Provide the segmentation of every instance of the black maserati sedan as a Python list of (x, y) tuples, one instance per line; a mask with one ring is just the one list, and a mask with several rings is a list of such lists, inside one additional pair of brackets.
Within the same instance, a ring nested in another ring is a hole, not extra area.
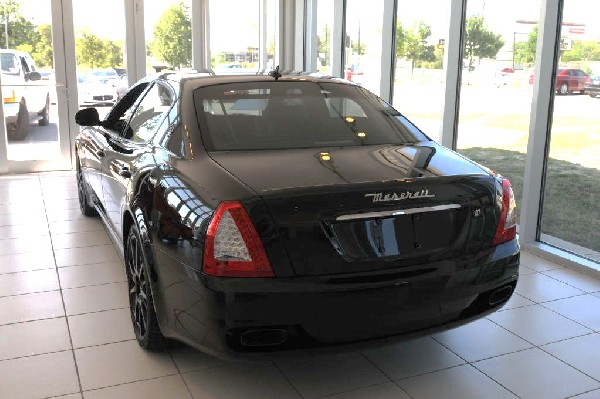
[(448, 329), (484, 316), (502, 307), (512, 295), (518, 279), (519, 249), (516, 232), (516, 206), (509, 180), (431, 140), (398, 111), (361, 86), (338, 78), (295, 75), (216, 76), (196, 73), (170, 72), (148, 77), (135, 84), (101, 121), (95, 108), (79, 110), (75, 120), (83, 127), (75, 142), (76, 168), (81, 211), (88, 216), (99, 215), (123, 256), (127, 275), (132, 323), (139, 344), (146, 349), (161, 348), (168, 337), (182, 341), (198, 349), (225, 358), (265, 357), (301, 350), (339, 350), (389, 342)]

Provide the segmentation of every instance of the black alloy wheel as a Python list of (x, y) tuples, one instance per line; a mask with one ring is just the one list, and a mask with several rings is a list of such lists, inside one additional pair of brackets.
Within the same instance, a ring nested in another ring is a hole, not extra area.
[(130, 229), (126, 244), (125, 253), (125, 262), (128, 281), (128, 292), (131, 317), (136, 338), (140, 346), (146, 349), (162, 349), (166, 341), (160, 330), (155, 312), (146, 262), (141, 241), (137, 227), (134, 225)]
[(83, 178), (79, 164), (77, 166), (77, 170), (76, 174), (77, 178), (78, 198), (80, 209), (82, 214), (89, 217), (96, 216), (97, 212), (95, 208), (89, 205), (89, 200), (86, 185)]

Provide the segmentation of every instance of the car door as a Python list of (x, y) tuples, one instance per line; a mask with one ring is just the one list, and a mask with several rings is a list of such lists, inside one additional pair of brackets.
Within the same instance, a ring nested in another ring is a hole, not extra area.
[(129, 112), (124, 117), (125, 122), (118, 134), (112, 134), (103, 162), (102, 181), (104, 201), (109, 222), (115, 234), (122, 237), (122, 223), (124, 212), (128, 204), (128, 193), (131, 193), (139, 178), (143, 175), (144, 171), (152, 169), (155, 165), (153, 137), (160, 124), (171, 108), (175, 98), (172, 88), (164, 82), (154, 82), (147, 89)]

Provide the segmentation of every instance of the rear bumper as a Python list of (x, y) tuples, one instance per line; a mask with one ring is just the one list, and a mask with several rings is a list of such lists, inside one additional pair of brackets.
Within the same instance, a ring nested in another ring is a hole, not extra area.
[(177, 298), (186, 298), (185, 309), (163, 309), (172, 314), (177, 313), (176, 323), (165, 330), (166, 334), (181, 340), (196, 348), (224, 358), (255, 358), (288, 355), (297, 351), (343, 351), (426, 335), (458, 326), (484, 316), (502, 307), (510, 297), (518, 280), (519, 246), (516, 239), (468, 258), (437, 262), (406, 269), (386, 270), (377, 275), (364, 274), (275, 279), (248, 279), (203, 277), (186, 281), (185, 292), (177, 292)]

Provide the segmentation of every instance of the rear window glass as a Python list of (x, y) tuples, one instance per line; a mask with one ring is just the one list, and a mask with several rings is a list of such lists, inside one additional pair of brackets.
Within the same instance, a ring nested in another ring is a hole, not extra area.
[(332, 146), (337, 147), (386, 144), (402, 144), (430, 140), (406, 119), (382, 100), (360, 87), (336, 83), (300, 81), (268, 81), (215, 85), (197, 89), (193, 95), (203, 141), (208, 151), (251, 150), (268, 149), (312, 148)]

